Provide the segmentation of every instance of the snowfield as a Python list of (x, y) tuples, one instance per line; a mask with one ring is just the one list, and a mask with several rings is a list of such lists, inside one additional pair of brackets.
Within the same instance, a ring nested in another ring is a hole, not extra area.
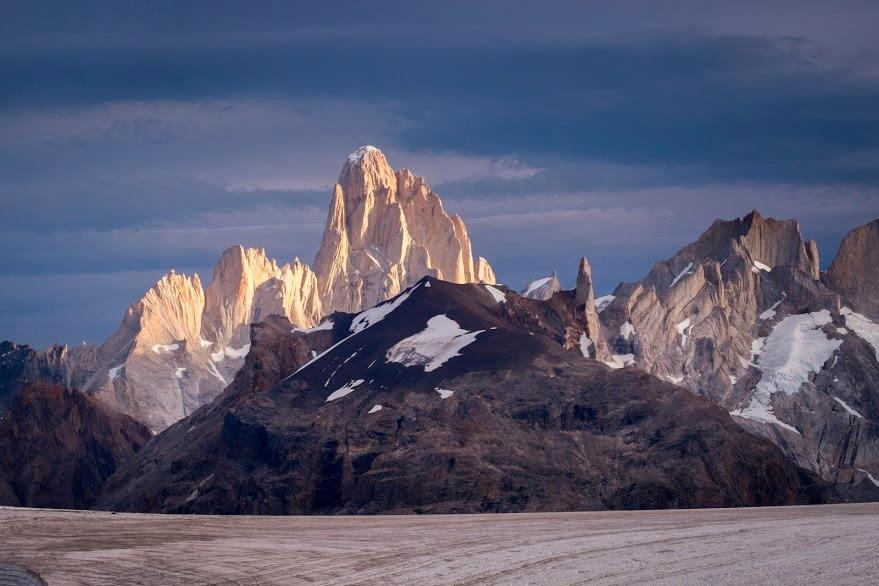
[(462, 329), (456, 322), (443, 314), (431, 318), (427, 323), (427, 327), (422, 331), (402, 340), (389, 349), (386, 355), (387, 361), (403, 364), (405, 366), (423, 366), (426, 373), (430, 372), (440, 367), (453, 357), (459, 356), (462, 349), (475, 341), (477, 336), (485, 330), (470, 331)]
[(452, 515), (395, 515), (360, 517), (231, 517), (119, 514), (95, 512), (0, 508), (0, 577), (33, 572), (50, 584), (321, 584), (635, 584), (834, 584), (875, 583), (879, 568), (876, 544), (879, 539), (879, 503), (803, 507), (613, 512)]
[(809, 382), (810, 376), (818, 372), (840, 346), (843, 341), (828, 338), (822, 330), (823, 325), (831, 323), (831, 315), (827, 309), (816, 312), (789, 316), (777, 324), (768, 337), (756, 339), (752, 345), (752, 351), (756, 360), (755, 366), (761, 371), (761, 377), (746, 406), (730, 413), (744, 418), (777, 425), (799, 434), (796, 428), (781, 421), (774, 415), (771, 404), (772, 395), (779, 392), (790, 395), (798, 392), (803, 384)]

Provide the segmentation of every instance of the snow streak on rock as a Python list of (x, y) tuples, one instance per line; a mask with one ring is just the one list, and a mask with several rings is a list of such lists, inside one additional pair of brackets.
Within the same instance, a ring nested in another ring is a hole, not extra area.
[(345, 385), (332, 393), (328, 396), (325, 402), (329, 402), (348, 395), (354, 391), (356, 387), (360, 385), (365, 382), (364, 379), (357, 379), (349, 382)]
[(505, 293), (495, 287), (488, 285), (484, 285), (486, 289), (491, 295), (495, 300), (498, 304), (506, 303), (507, 299)]

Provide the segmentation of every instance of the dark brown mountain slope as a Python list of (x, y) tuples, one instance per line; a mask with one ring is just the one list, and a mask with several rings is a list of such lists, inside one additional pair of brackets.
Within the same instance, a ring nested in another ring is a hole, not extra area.
[(125, 460), (142, 447), (152, 437), (148, 429), (127, 416), (115, 412), (95, 399), (74, 390), (68, 391), (63, 386), (46, 383), (35, 383), (22, 388), (15, 398), (9, 411), (0, 422), (0, 505), (63, 508), (86, 508), (91, 505), (107, 477)]
[[(564, 327), (564, 319), (546, 302), (522, 299), (510, 292), (425, 278), (399, 297), (357, 315), (333, 314), (332, 329), (291, 333), (279, 319), (256, 327), (247, 364), (221, 398), (168, 429), (130, 460), (109, 481), (97, 508), (129, 511), (248, 514), (519, 511), (767, 505), (823, 502), (834, 497), (823, 481), (786, 460), (775, 446), (740, 429), (723, 409), (680, 388), (633, 369), (613, 370), (564, 347), (540, 332)], [(330, 344), (330, 348), (300, 367), (302, 360)], [(269, 382), (282, 373), (290, 375), (276, 385)]]

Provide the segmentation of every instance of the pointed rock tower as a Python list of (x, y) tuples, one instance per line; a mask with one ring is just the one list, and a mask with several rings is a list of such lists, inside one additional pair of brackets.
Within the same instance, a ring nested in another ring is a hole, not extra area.
[(494, 273), (484, 259), (473, 260), (470, 241), (462, 220), (446, 214), (440, 199), (421, 178), (404, 169), (395, 173), (379, 149), (365, 145), (348, 156), (334, 189), (323, 238), (314, 262), (324, 312), (340, 311), (355, 312), (393, 296), (426, 275), (458, 283), (475, 282), (494, 282)]
[(584, 329), (583, 334), (586, 338), (581, 338), (580, 346), (584, 354), (598, 360), (607, 361), (612, 358), (605, 337), (595, 304), (595, 297), (592, 282), (591, 268), (585, 255), (580, 262), (576, 281), (575, 298), (575, 316), (583, 325)]

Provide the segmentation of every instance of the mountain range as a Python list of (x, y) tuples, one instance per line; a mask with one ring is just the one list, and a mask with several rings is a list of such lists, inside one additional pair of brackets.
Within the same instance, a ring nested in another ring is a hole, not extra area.
[(325, 231), (313, 268), (297, 259), (281, 265), (260, 249), (231, 246), (222, 253), (206, 289), (197, 275), (187, 276), (171, 270), (127, 310), (119, 329), (100, 347), (55, 347), (44, 353), (21, 349), (5, 368), (22, 369), (23, 375), (3, 374), (0, 390), (0, 409), (7, 405), (20, 380), (47, 379), (77, 387), (158, 432), (216, 398), (244, 363), (250, 344), (248, 327), (270, 315), (285, 315), (296, 327), (310, 328), (324, 315), (335, 310), (360, 311), (388, 298), (427, 275), (457, 283), (494, 281), (493, 269), (484, 258), (472, 256), (470, 240), (461, 217), (447, 215), (438, 196), (431, 191), (425, 180), (404, 169), (394, 173), (381, 151), (365, 145), (347, 157), (332, 195)]
[[(54, 347), (41, 352), (10, 342), (0, 344), (0, 460), (0, 501), (14, 504), (163, 512), (280, 514), (292, 513), (459, 512), (764, 505), (878, 499), (879, 490), (879, 219), (849, 232), (827, 271), (821, 272), (817, 245), (803, 239), (796, 221), (764, 218), (756, 210), (732, 221), (717, 220), (699, 239), (656, 265), (641, 281), (619, 284), (612, 294), (596, 297), (588, 259), (580, 260), (573, 290), (564, 290), (556, 274), (529, 283), (519, 294), (498, 283), (487, 260), (475, 257), (462, 218), (448, 214), (424, 180), (405, 169), (394, 172), (379, 149), (364, 146), (347, 157), (332, 195), (322, 242), (312, 267), (296, 259), (281, 266), (262, 250), (234, 245), (223, 252), (206, 289), (199, 278), (170, 272), (128, 309), (119, 330), (100, 346)], [(62, 460), (82, 463), (39, 499), (33, 499), (40, 474)], [(20, 442), (32, 445), (69, 446), (26, 452)], [(34, 409), (44, 395), (54, 409)], [(102, 443), (94, 430), (114, 429)], [(45, 438), (61, 429), (65, 440)], [(143, 425), (158, 436), (144, 439)]]

